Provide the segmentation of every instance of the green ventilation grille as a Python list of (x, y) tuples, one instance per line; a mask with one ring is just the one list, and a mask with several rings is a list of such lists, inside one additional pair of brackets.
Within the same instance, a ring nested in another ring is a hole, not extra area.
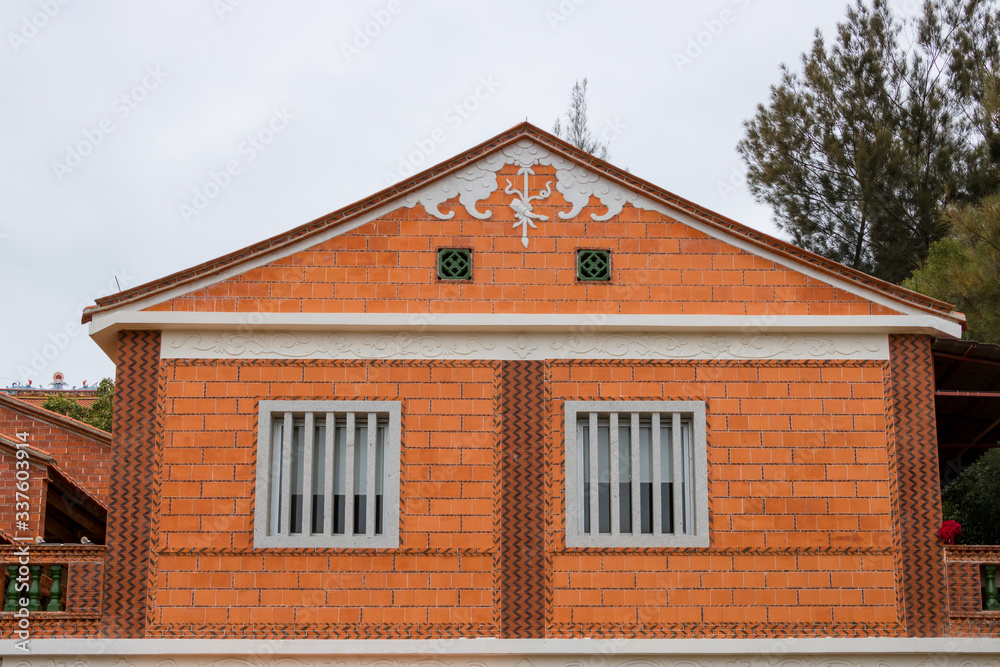
[(471, 250), (467, 249), (446, 248), (438, 250), (438, 278), (445, 280), (470, 280), (472, 277), (472, 271)]
[(584, 281), (609, 281), (611, 278), (611, 273), (610, 252), (606, 250), (578, 250), (577, 255), (577, 279)]

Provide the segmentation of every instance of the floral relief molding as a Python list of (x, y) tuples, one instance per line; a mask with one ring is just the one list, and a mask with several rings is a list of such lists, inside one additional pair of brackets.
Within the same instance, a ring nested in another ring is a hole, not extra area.
[(702, 334), (616, 333), (599, 335), (576, 333), (506, 333), (500, 332), (407, 334), (276, 332), (200, 332), (168, 331), (163, 333), (162, 358), (234, 359), (244, 358), (303, 359), (311, 358), (352, 359), (507, 359), (511, 360), (576, 359), (838, 359), (884, 360), (888, 358), (888, 343), (886, 335), (868, 334), (796, 335), (792, 334)]
[(523, 191), (518, 191), (515, 184), (508, 181), (505, 193), (516, 196), (509, 203), (517, 222), (513, 226), (521, 228), (523, 246), (528, 247), (528, 229), (547, 219), (532, 212), (531, 201), (546, 199), (552, 193), (548, 186), (537, 195), (531, 196), (528, 191), (527, 175), (533, 173), (531, 168), (537, 165), (553, 166), (556, 170), (555, 188), (571, 206), (570, 210), (557, 212), (562, 220), (575, 218), (594, 196), (606, 210), (602, 213), (591, 213), (592, 220), (603, 221), (620, 214), (626, 203), (648, 210), (657, 208), (655, 204), (638, 193), (623, 187), (564, 158), (528, 139), (522, 139), (514, 144), (488, 156), (465, 168), (404, 197), (401, 201), (404, 207), (411, 208), (419, 204), (432, 216), (444, 220), (454, 218), (455, 210), (442, 211), (440, 206), (457, 197), (459, 202), (473, 218), (484, 220), (492, 218), (492, 210), (478, 210), (479, 203), (488, 198), (499, 189), (497, 174), (506, 164), (514, 164), (524, 179)]

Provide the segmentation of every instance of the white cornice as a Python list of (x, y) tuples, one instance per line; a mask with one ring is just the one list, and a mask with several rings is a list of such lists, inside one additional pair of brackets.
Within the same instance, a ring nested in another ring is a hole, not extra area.
[(905, 656), (941, 658), (940, 664), (947, 664), (950, 657), (964, 659), (977, 654), (992, 659), (1000, 653), (1000, 638), (866, 638), (661, 639), (528, 639), (348, 640), (154, 639), (31, 639), (29, 655), (17, 650), (12, 640), (0, 644), (0, 654), (41, 661), (47, 656), (109, 657), (114, 656), (250, 655), (271, 657), (288, 656), (416, 656), (426, 659), (432, 656), (461, 656), (478, 657), (501, 656), (632, 656), (769, 657), (779, 662), (784, 656), (822, 656), (841, 655), (858, 657)]
[(240, 333), (283, 332), (339, 333), (346, 332), (422, 333), (433, 332), (501, 332), (516, 333), (558, 332), (591, 335), (616, 332), (642, 332), (657, 334), (700, 332), (704, 334), (738, 334), (751, 337), (762, 334), (793, 333), (818, 335), (839, 334), (861, 334), (918, 333), (948, 337), (961, 337), (961, 327), (957, 323), (931, 315), (827, 316), (653, 315), (555, 315), (439, 314), (387, 314), (341, 313), (334, 314), (210, 313), (143, 311), (114, 311), (97, 317), (90, 323), (90, 334), (111, 358), (115, 358), (116, 332), (127, 329), (195, 332), (214, 331), (231, 331)]

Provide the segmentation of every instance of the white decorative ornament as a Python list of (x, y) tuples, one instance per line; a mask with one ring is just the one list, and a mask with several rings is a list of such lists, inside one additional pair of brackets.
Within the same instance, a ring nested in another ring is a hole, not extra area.
[(518, 175), (523, 175), (524, 183), (523, 192), (518, 192), (508, 179), (505, 194), (514, 194), (517, 198), (510, 202), (510, 206), (514, 212), (517, 220), (512, 227), (516, 228), (521, 227), (522, 233), (522, 244), (526, 249), (529, 245), (528, 228), (538, 228), (532, 220), (548, 220), (548, 216), (532, 213), (531, 201), (543, 200), (550, 196), (551, 192), (550, 186), (551, 182), (547, 182), (545, 187), (538, 195), (530, 196), (528, 176), (534, 174), (530, 167), (523, 167), (518, 171)]
[(506, 347), (516, 354), (519, 358), (524, 359), (533, 353), (538, 347), (537, 343), (523, 333), (521, 333), (512, 341)]
[(590, 336), (576, 334), (554, 341), (549, 345), (552, 350), (568, 356), (581, 356), (588, 355), (621, 358), (628, 356), (639, 358), (660, 357), (683, 350), (688, 344), (688, 338), (653, 334), (630, 335), (626, 334), (614, 334), (599, 336)]
[(559, 219), (573, 219), (590, 203), (591, 197), (596, 197), (606, 209), (602, 214), (592, 213), (591, 218), (596, 221), (605, 221), (621, 213), (626, 202), (648, 211), (657, 208), (654, 203), (641, 195), (554, 153), (529, 139), (524, 139), (481, 159), (472, 165), (432, 183), (402, 198), (402, 205), (408, 209), (421, 204), (429, 214), (444, 221), (454, 217), (454, 211), (443, 212), (439, 207), (455, 197), (472, 217), (483, 220), (492, 217), (492, 210), (478, 211), (478, 204), (492, 195), (498, 189), (497, 174), (506, 164), (514, 164), (525, 179), (524, 192), (517, 192), (509, 182), (505, 193), (519, 196), (510, 205), (518, 219), (515, 228), (521, 227), (523, 245), (527, 248), (527, 229), (536, 227), (533, 221), (548, 219), (532, 213), (530, 202), (547, 198), (551, 193), (548, 183), (540, 195), (528, 197), (527, 175), (532, 173), (531, 168), (537, 165), (553, 166), (556, 170), (556, 189), (572, 207), (569, 211), (559, 211)]
[(214, 352), (226, 357), (250, 357), (270, 355), (293, 358), (310, 357), (318, 354), (329, 355), (346, 351), (349, 347), (344, 337), (337, 335), (325, 335), (315, 336), (307, 334), (277, 333), (227, 334), (211, 335), (191, 334), (182, 339), (172, 340), (169, 344), (175, 349), (186, 347), (202, 352)]
[(394, 336), (387, 335), (364, 341), (368, 348), (368, 356), (374, 358), (388, 358), (408, 356), (418, 356), (424, 358), (452, 357), (467, 356), (478, 351), (485, 351), (494, 349), (493, 344), (476, 337), (456, 338), (448, 338), (444, 339), (432, 336), (411, 336), (407, 334), (398, 334)]
[[(164, 336), (166, 347), (184, 354), (209, 358), (352, 358), (459, 358), (494, 349), (494, 343), (472, 336), (453, 337), (401, 334), (362, 338), (328, 334), (324, 335), (280, 333), (270, 334), (227, 334), (205, 335), (193, 333), (179, 336)], [(169, 355), (175, 359), (179, 355)]]

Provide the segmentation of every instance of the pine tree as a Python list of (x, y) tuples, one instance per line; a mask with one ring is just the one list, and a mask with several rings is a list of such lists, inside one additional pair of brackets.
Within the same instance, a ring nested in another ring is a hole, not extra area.
[(570, 95), (570, 106), (564, 116), (565, 122), (565, 127), (561, 119), (557, 118), (553, 127), (553, 134), (581, 149), (603, 160), (608, 160), (608, 142), (602, 143), (594, 137), (589, 127), (587, 100), (587, 91), (588, 81), (586, 77), (575, 82)]
[(922, 15), (908, 20), (896, 19), (886, 0), (857, 0), (829, 46), (818, 31), (811, 50), (802, 56), (801, 72), (782, 66), (780, 83), (772, 88), (768, 105), (759, 105), (755, 117), (745, 123), (746, 134), (737, 147), (748, 166), (748, 182), (755, 199), (772, 207), (777, 224), (800, 246), (894, 283), (907, 278), (946, 230), (940, 219), (948, 202), (977, 201), (1000, 184), (1000, 133), (996, 118), (982, 112), (1000, 63), (997, 30), (1000, 20), (995, 3), (982, 0), (929, 0)]

